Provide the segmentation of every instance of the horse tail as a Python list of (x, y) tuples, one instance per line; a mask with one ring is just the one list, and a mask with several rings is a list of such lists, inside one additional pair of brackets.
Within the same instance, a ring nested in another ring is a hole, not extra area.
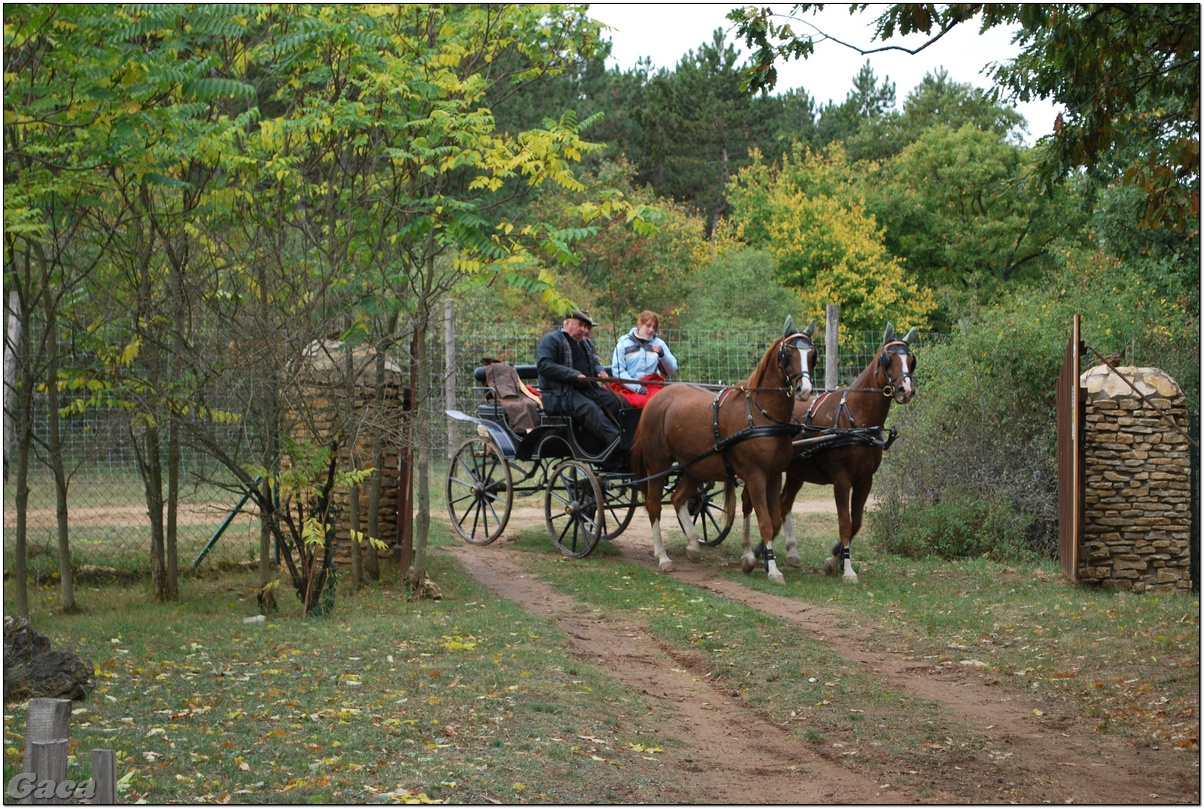
[(644, 427), (646, 417), (646, 413), (641, 415), (641, 419), (633, 437), (630, 452), (630, 462), (633, 474), (636, 479), (645, 478), (645, 472), (643, 471), (646, 467), (643, 455), (643, 447), (646, 431)]

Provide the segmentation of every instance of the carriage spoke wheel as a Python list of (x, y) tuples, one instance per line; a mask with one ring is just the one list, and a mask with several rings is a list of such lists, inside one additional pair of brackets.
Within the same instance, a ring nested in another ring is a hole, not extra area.
[(604, 503), (606, 532), (600, 539), (611, 540), (620, 535), (630, 523), (639, 503), (639, 488), (627, 482), (630, 478), (626, 476), (608, 476), (601, 481)]
[(548, 532), (562, 553), (573, 558), (584, 557), (592, 551), (605, 531), (604, 526), (605, 515), (602, 491), (597, 478), (587, 466), (577, 460), (567, 460), (555, 468), (549, 477), (545, 497), (545, 513)]
[(499, 448), (492, 440), (474, 436), (464, 440), (456, 448), (449, 466), (446, 487), (446, 496), (448, 512), (453, 528), (466, 542), (476, 545), (486, 545), (497, 539), (507, 524), (513, 503), (513, 491), (511, 471)]
[(714, 489), (716, 483), (708, 482), (701, 485), (688, 502), (688, 508), (691, 520), (703, 544), (713, 547), (721, 543), (731, 530), (734, 521), (736, 500), (735, 487), (731, 482), (725, 482), (721, 500)]

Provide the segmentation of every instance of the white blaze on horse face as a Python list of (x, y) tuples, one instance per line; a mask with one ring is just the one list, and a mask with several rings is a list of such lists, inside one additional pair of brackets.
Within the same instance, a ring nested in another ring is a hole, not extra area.
[(811, 376), (812, 369), (808, 368), (807, 360), (810, 354), (810, 350), (805, 350), (798, 346), (791, 346), (798, 352), (799, 358), (800, 371), (802, 375), (798, 380), (794, 393), (794, 398), (798, 401), (804, 401), (811, 397), (813, 390), (813, 382)]
[(900, 358), (904, 373), (899, 386), (896, 398), (900, 404), (908, 402), (913, 396), (915, 391), (911, 373), (914, 369), (915, 358), (908, 354), (903, 354)]
[(800, 380), (795, 392), (795, 399), (799, 401), (804, 401), (810, 398), (813, 390), (812, 380), (809, 373)]

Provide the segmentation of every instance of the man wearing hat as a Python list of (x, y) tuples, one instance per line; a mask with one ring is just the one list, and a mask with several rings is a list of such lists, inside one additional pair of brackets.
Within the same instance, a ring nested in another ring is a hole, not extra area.
[(550, 414), (571, 416), (575, 422), (602, 440), (607, 447), (618, 440), (617, 415), (622, 405), (619, 397), (609, 390), (600, 388), (587, 378), (604, 378), (609, 376), (599, 363), (595, 353), (588, 350), (586, 339), (594, 323), (588, 312), (574, 309), (564, 321), (562, 327), (547, 334), (539, 342), (536, 351), (537, 368), (544, 410)]

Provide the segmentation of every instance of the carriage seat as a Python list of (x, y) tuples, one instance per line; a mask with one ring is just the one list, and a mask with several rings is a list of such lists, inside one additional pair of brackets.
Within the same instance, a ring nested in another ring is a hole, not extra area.
[(478, 408), (478, 417), (507, 424), (515, 435), (526, 435), (540, 425), (542, 412), (541, 401), (538, 394), (530, 389), (523, 381), (522, 376), (516, 368), (498, 360), (482, 359), (482, 366), (475, 370), (474, 378), (485, 384), (481, 389), (487, 402)]
[[(477, 384), (474, 388), (483, 394), (485, 402), (479, 405), (477, 412), (478, 418), (506, 425), (512, 433), (520, 437), (532, 431), (537, 427), (572, 427), (572, 421), (568, 416), (547, 414), (543, 409), (538, 388), (528, 383), (538, 379), (537, 366), (532, 364), (512, 366), (498, 360), (486, 358), (474, 371), (474, 378)], [(626, 436), (625, 449), (630, 445), (630, 438)], [(634, 423), (628, 428), (634, 433)]]

